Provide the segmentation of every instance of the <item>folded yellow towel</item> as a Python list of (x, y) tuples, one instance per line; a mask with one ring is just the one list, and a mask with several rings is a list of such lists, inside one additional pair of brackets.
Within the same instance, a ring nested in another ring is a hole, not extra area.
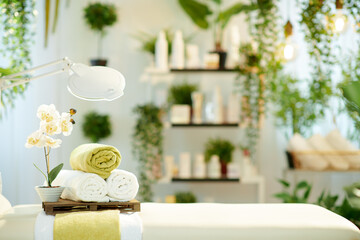
[(121, 240), (120, 228), (119, 215), (119, 210), (106, 210), (108, 211), (88, 212), (79, 212), (59, 214), (55, 215), (53, 238), (55, 240), (78, 240), (82, 239), (91, 240)]
[(119, 165), (121, 160), (121, 156), (119, 151), (115, 147), (107, 145), (92, 143), (94, 144), (84, 144), (79, 146), (72, 151), (70, 158), (70, 164), (73, 170), (78, 170), (86, 172), (98, 174), (101, 177), (105, 179), (109, 177), (112, 170), (116, 169)]

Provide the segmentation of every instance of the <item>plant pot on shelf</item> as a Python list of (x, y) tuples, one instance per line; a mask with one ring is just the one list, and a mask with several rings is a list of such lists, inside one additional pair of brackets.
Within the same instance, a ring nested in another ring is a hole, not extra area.
[(105, 59), (92, 59), (90, 60), (91, 66), (106, 66), (107, 64), (107, 60)]
[(209, 53), (214, 53), (218, 54), (219, 58), (219, 69), (225, 69), (226, 67), (227, 52), (226, 52), (222, 50), (215, 50), (217, 51), (213, 51)]
[(227, 178), (228, 168), (228, 163), (225, 162), (220, 160), (221, 172), (221, 178)]
[(171, 107), (171, 123), (176, 124), (190, 124), (191, 116), (191, 108), (189, 105), (183, 104), (176, 104)]
[(36, 186), (35, 189), (39, 196), (42, 202), (57, 202), (59, 199), (65, 187), (57, 186), (50, 187), (46, 186)]

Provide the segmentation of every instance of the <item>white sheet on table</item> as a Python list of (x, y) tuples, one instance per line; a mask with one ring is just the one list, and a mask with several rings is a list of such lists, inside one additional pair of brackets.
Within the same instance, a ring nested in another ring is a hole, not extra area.
[(318, 206), (309, 204), (230, 204), (208, 203), (182, 204), (148, 203), (142, 203), (140, 215), (144, 226), (143, 240), (196, 240), (200, 239), (213, 240), (225, 239), (228, 240), (236, 240), (240, 239), (253, 240), (273, 239), (282, 240), (360, 240), (360, 231), (354, 224), (342, 217), (328, 210)]
[[(137, 213), (122, 213), (118, 215), (120, 219), (120, 224), (121, 240), (142, 240), (142, 224), (141, 219)], [(38, 214), (35, 224), (34, 239), (37, 240), (53, 240), (53, 228), (55, 216), (50, 215), (46, 215), (44, 211), (43, 211)]]

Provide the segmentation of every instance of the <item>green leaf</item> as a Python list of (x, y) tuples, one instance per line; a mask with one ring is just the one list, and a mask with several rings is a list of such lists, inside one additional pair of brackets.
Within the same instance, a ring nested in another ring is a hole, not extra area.
[(344, 97), (352, 106), (356, 108), (356, 109), (360, 114), (360, 81), (353, 81), (355, 82), (351, 82), (345, 85), (340, 86), (340, 88), (342, 91)]
[(282, 193), (278, 193), (273, 195), (274, 197), (279, 199), (283, 201), (285, 203), (290, 203), (292, 202), (292, 198), (289, 193), (283, 192)]
[(210, 15), (212, 14), (212, 12), (207, 5), (206, 5), (195, 0), (178, 0), (179, 3), (182, 8), (188, 15), (192, 20), (194, 24), (203, 29), (207, 29), (209, 28), (209, 24), (206, 18)]
[(310, 186), (306, 181), (302, 181), (297, 184), (295, 189), (298, 190), (309, 187)]
[(224, 11), (220, 13), (217, 19), (217, 23), (218, 21), (221, 25), (221, 29), (222, 27), (224, 29), (232, 17), (242, 12), (248, 12), (257, 9), (256, 5), (253, 4), (249, 5), (244, 4), (240, 3), (236, 3), (238, 4), (235, 4)]
[(48, 180), (46, 175), (34, 162), (33, 164), (43, 175), (46, 181), (47, 183), (48, 181)]
[(285, 180), (280, 179), (276, 180), (283, 185), (283, 187), (287, 188), (290, 187), (290, 183)]
[(49, 185), (51, 188), (51, 184), (55, 179), (59, 173), (60, 171), (63, 167), (63, 163), (60, 164), (51, 170), (49, 174)]

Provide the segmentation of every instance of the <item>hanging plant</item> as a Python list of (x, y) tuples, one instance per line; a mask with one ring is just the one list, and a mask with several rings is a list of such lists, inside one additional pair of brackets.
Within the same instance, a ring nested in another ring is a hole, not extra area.
[(329, 107), (328, 102), (333, 93), (331, 81), (331, 77), (333, 66), (335, 62), (335, 58), (331, 51), (331, 47), (334, 33), (323, 21), (331, 15), (333, 1), (316, 0), (308, 1), (303, 0), (301, 3), (302, 10), (300, 15), (301, 17), (300, 24), (302, 25), (305, 36), (305, 42), (307, 42), (308, 51), (311, 60), (310, 65), (312, 68), (311, 73), (310, 90), (311, 98), (315, 101), (317, 105), (314, 109), (314, 112), (318, 118), (324, 117), (325, 109)]
[(86, 114), (84, 118), (84, 121), (82, 125), (82, 129), (85, 137), (89, 138), (92, 142), (96, 143), (98, 142), (102, 139), (106, 138), (110, 136), (112, 131), (111, 128), (110, 116), (109, 115), (105, 115), (99, 114), (95, 112), (91, 112), (87, 114)]
[[(15, 1), (0, 0), (0, 10), (2, 19), (1, 32), (3, 32), (1, 51), (4, 58), (8, 60), (8, 66), (4, 66), (0, 70), (0, 77), (21, 71), (29, 68), (31, 64), (30, 53), (30, 48), (33, 43), (34, 32), (32, 30), (32, 25), (35, 18), (34, 14), (35, 6), (35, 0), (13, 0)], [(22, 85), (1, 91), (1, 104), (0, 108), (6, 109), (7, 106), (14, 106), (15, 99), (25, 91), (27, 85)], [(2, 117), (3, 111), (0, 109), (0, 118)]]
[(161, 177), (161, 167), (163, 148), (162, 144), (163, 142), (163, 134), (162, 136), (163, 125), (161, 119), (162, 110), (150, 102), (149, 104), (141, 105), (136, 106), (133, 110), (137, 117), (137, 120), (132, 138), (132, 149), (134, 156), (139, 162), (140, 185), (139, 194), (143, 201), (152, 201), (153, 196), (152, 185), (155, 181)]
[(313, 110), (316, 104), (314, 100), (309, 97), (309, 93), (300, 88), (299, 87), (300, 80), (296, 78), (289, 75), (282, 75), (272, 81), (271, 82), (271, 90), (272, 94), (270, 99), (275, 106), (274, 115), (276, 117), (278, 126), (286, 130), (287, 135), (288, 139), (296, 133), (300, 133), (303, 137), (304, 136), (310, 135), (312, 126), (316, 123), (318, 119), (316, 115)]
[(276, 79), (277, 75), (281, 68), (281, 63), (277, 56), (279, 30), (278, 28), (279, 12), (276, 4), (277, 0), (258, 0), (256, 3), (256, 10), (247, 15), (247, 20), (249, 24), (250, 33), (252, 37), (252, 44), (244, 45), (240, 50), (240, 54), (243, 56), (244, 62), (238, 69), (239, 74), (235, 81), (235, 87), (242, 95), (242, 110), (241, 121), (245, 130), (244, 142), (241, 144), (241, 148), (249, 150), (251, 158), (254, 160), (259, 136), (259, 130), (262, 126), (264, 121), (266, 108), (265, 104), (267, 96), (266, 88), (270, 83), (272, 79)]

